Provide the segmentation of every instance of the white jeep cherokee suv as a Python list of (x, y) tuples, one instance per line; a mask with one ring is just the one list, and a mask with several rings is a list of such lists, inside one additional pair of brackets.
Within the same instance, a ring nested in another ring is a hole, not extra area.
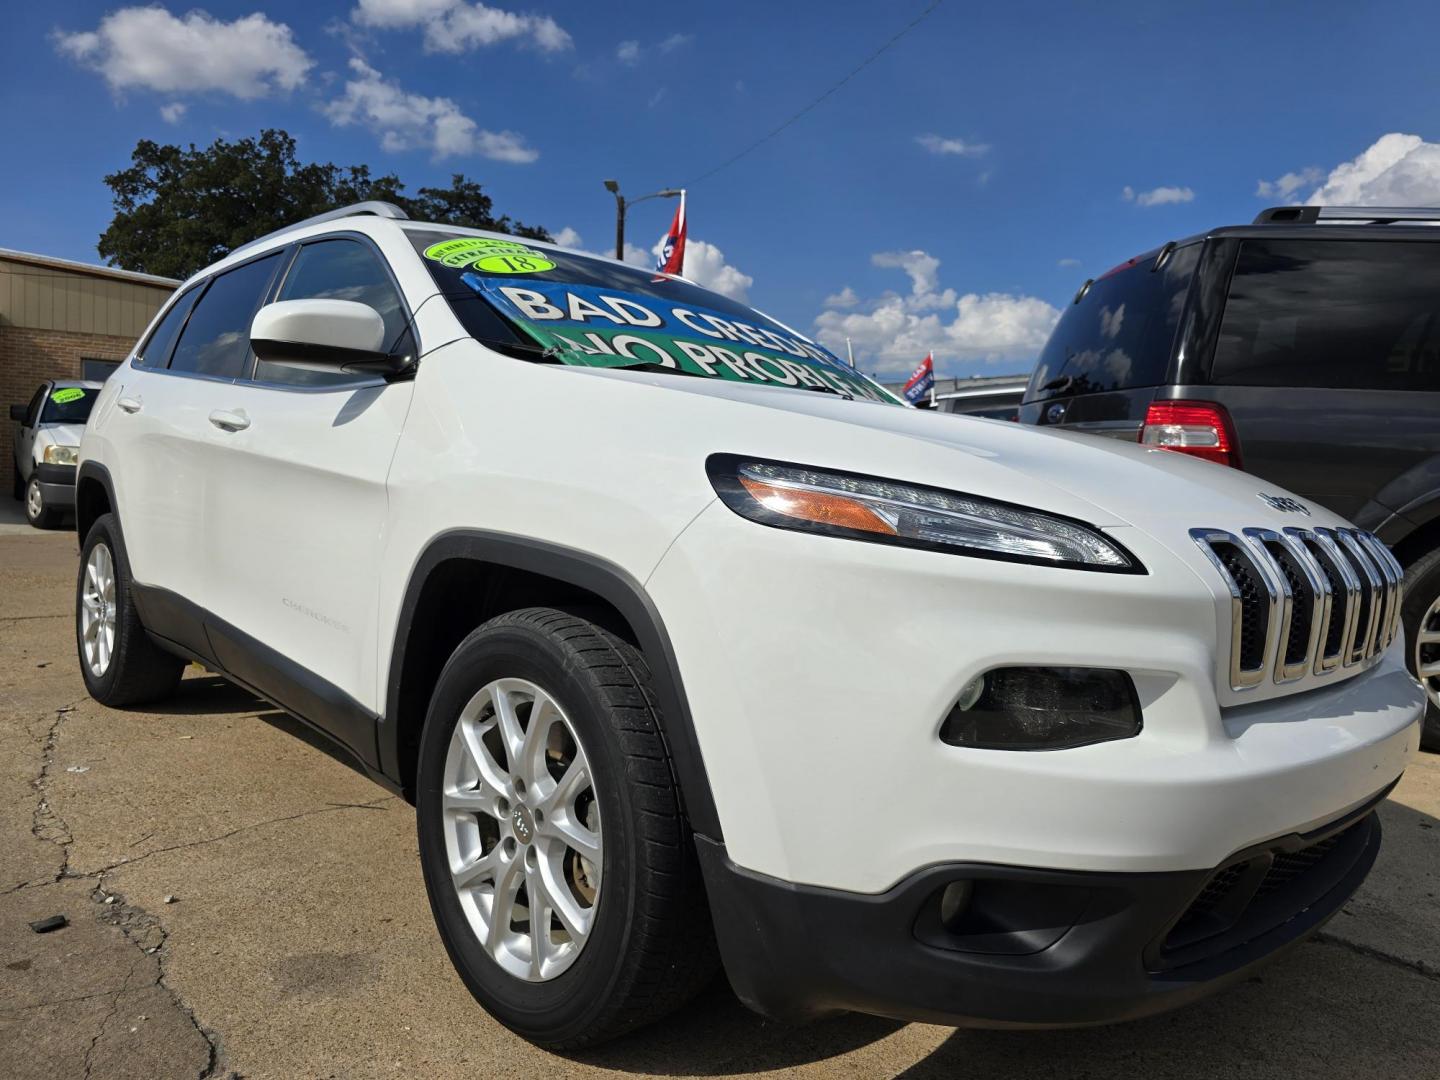
[(386, 204), (363, 204), (254, 241), (185, 284), (101, 393), (82, 445), (76, 504), (82, 553), (76, 609), (78, 648), (89, 692), (112, 706), (152, 700), (174, 690), (185, 658), (196, 659), (331, 736), (378, 782), (416, 801), (421, 862), (440, 936), (471, 992), (504, 1023), (538, 1044), (570, 1048), (621, 1033), (677, 1007), (722, 965), (740, 998), (773, 1018), (849, 1009), (951, 1024), (1032, 1027), (1117, 1021), (1173, 1007), (1239, 978), (1334, 915), (1370, 870), (1380, 839), (1375, 809), (1416, 750), (1424, 695), (1403, 665), (1398, 567), (1374, 537), (1239, 472), (1139, 446), (908, 409), (793, 329), (686, 281), (532, 241), (408, 221)]

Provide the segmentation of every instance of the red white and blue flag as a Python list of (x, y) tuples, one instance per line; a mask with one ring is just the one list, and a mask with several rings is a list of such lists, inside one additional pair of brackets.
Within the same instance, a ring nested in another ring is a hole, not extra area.
[(685, 201), (685, 193), (682, 189), (678, 207), (668, 233), (664, 239), (656, 270), (665, 274), (683, 275), (683, 268), (687, 227)]
[(926, 397), (933, 389), (935, 381), (932, 353), (927, 355), (921, 364), (914, 371), (904, 386), (903, 395), (909, 403), (915, 404)]

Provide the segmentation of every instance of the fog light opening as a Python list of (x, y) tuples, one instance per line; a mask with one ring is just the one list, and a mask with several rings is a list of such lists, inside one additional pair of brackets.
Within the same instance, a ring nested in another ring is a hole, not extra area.
[(940, 902), (940, 917), (942, 925), (947, 929), (955, 931), (968, 908), (973, 894), (973, 883), (967, 880), (950, 882), (942, 892)]
[(1137, 736), (1141, 729), (1141, 712), (1133, 681), (1125, 671), (1071, 667), (1010, 667), (993, 669), (967, 683), (939, 731), (941, 740), (953, 746), (979, 749), (1032, 751), (1066, 749)]

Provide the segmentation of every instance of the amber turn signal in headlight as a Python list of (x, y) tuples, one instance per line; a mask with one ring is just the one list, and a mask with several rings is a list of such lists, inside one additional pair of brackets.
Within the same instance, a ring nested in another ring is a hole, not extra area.
[(743, 517), (773, 527), (956, 554), (1060, 567), (1124, 573), (1145, 573), (1139, 562), (1114, 540), (1082, 522), (994, 500), (912, 484), (785, 463), (714, 454), (707, 461), (707, 472), (717, 493), (731, 510)]

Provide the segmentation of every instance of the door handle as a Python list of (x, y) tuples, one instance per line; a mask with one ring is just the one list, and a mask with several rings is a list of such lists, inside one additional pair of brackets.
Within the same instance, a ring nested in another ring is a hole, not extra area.
[(221, 429), (232, 432), (244, 430), (250, 426), (250, 420), (242, 410), (233, 411), (217, 410), (209, 414), (209, 419), (212, 424)]
[(142, 407), (142, 403), (139, 399), (126, 397), (122, 397), (116, 400), (116, 407), (129, 414), (133, 414), (139, 412)]

